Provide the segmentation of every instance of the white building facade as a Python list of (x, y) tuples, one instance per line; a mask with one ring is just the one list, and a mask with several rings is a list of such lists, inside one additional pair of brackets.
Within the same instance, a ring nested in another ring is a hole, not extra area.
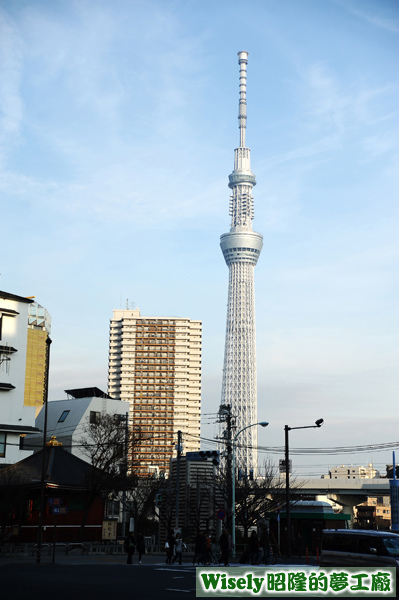
[(131, 465), (134, 472), (141, 476), (168, 474), (170, 458), (176, 454), (177, 432), (181, 430), (184, 453), (199, 451), (200, 443), (201, 376), (202, 331), (202, 321), (173, 317), (142, 317), (139, 309), (114, 310), (110, 326), (108, 383), (108, 393), (111, 397), (128, 403), (129, 425), (141, 433), (141, 441)]
[(347, 466), (343, 465), (331, 468), (328, 475), (323, 475), (322, 478), (339, 479), (372, 479), (381, 477), (380, 472), (374, 468), (372, 464), (370, 464), (366, 467), (362, 466), (355, 466), (351, 465)]
[[(63, 443), (63, 448), (86, 462), (91, 462), (89, 455), (82, 450), (82, 439), (90, 439), (87, 430), (89, 424), (97, 423), (103, 414), (115, 417), (115, 427), (125, 428), (125, 421), (127, 410), (127, 404), (113, 399), (97, 388), (80, 388), (72, 390), (64, 390), (69, 398), (47, 402), (47, 429), (46, 442), (55, 435), (57, 442)], [(43, 433), (34, 435), (27, 435), (25, 441), (25, 448), (37, 451), (43, 448)], [(36, 426), (40, 431), (44, 430), (45, 408), (43, 406), (36, 419)], [(123, 432), (120, 438), (123, 439)]]
[(35, 408), (24, 405), (25, 379), (27, 350), (28, 308), (33, 300), (13, 294), (0, 291), (0, 464), (12, 464), (29, 456), (32, 452), (23, 450), (23, 438), (25, 434), (37, 431), (35, 427)]

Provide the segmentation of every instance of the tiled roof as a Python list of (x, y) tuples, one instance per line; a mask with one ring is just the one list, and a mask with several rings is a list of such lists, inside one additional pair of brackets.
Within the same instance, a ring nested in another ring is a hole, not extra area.
[[(101, 477), (106, 478), (106, 475), (85, 461), (77, 457), (66, 450), (61, 446), (47, 446), (45, 450), (45, 457), (46, 473), (45, 478), (48, 484), (62, 487), (79, 488), (91, 488), (93, 480), (101, 480)], [(30, 484), (40, 484), (41, 479), (43, 450), (41, 450), (17, 463), (15, 467), (25, 473), (29, 473), (29, 478)]]

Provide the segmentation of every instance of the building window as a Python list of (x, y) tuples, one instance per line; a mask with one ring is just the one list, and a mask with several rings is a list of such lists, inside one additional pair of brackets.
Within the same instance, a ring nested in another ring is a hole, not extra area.
[(90, 415), (89, 420), (90, 424), (97, 424), (100, 422), (101, 414), (100, 412), (92, 411), (90, 411)]
[(0, 457), (3, 458), (5, 457), (6, 451), (6, 433), (1, 433), (0, 431)]
[(70, 412), (70, 410), (64, 410), (61, 415), (58, 421), (59, 422), (63, 422), (65, 421), (67, 417)]

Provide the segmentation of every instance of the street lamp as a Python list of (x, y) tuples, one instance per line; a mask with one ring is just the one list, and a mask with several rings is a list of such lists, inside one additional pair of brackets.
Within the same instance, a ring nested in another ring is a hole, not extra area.
[(291, 538), (290, 515), (290, 481), (289, 477), (290, 473), (289, 466), (289, 441), (288, 432), (295, 429), (316, 428), (320, 428), (323, 423), (324, 423), (324, 419), (319, 419), (315, 421), (315, 425), (310, 426), (292, 427), (285, 425), (284, 429), (285, 433), (285, 458), (286, 480), (286, 516), (287, 538), (287, 553), (290, 558), (291, 555)]
[(263, 421), (261, 422), (255, 423), (248, 425), (242, 429), (234, 436), (232, 444), (232, 549), (233, 557), (237, 556), (236, 555), (235, 540), (235, 445), (237, 438), (245, 429), (259, 425), (262, 427), (268, 426), (268, 422)]

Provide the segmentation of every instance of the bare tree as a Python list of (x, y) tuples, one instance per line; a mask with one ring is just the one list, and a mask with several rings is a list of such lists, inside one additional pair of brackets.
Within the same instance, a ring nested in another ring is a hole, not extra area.
[(163, 530), (166, 531), (167, 536), (171, 530), (172, 531), (175, 521), (176, 495), (176, 484), (169, 478), (158, 482), (157, 497), (157, 512), (160, 523)]
[(128, 430), (126, 423), (120, 419), (120, 415), (103, 413), (93, 422), (87, 422), (83, 430), (83, 435), (79, 442), (83, 453), (88, 457), (93, 468), (87, 481), (88, 487), (82, 524), (82, 534), (90, 508), (95, 498), (100, 494), (106, 495), (112, 492), (114, 496), (119, 494), (122, 490), (130, 490), (136, 487), (138, 481), (129, 468), (136, 449), (143, 436), (139, 430)]
[[(247, 537), (249, 529), (255, 525), (264, 518), (265, 513), (271, 512), (275, 510), (284, 503), (285, 485), (284, 481), (277, 476), (276, 470), (270, 462), (265, 462), (262, 470), (265, 474), (254, 479), (252, 479), (246, 476), (236, 477), (235, 484), (235, 514), (236, 526), (241, 528), (245, 537)], [(219, 471), (219, 487), (224, 490), (225, 509), (228, 516), (231, 516), (232, 507), (231, 480), (223, 470)], [(228, 519), (228, 526), (231, 526), (231, 521)]]
[[(135, 527), (135, 531), (146, 531), (151, 521), (155, 521), (155, 502), (156, 496), (159, 486), (159, 481), (155, 476), (130, 479), (130, 485), (126, 486), (123, 490), (119, 490), (117, 497), (129, 517), (134, 519)], [(126, 482), (129, 484), (129, 477)]]

